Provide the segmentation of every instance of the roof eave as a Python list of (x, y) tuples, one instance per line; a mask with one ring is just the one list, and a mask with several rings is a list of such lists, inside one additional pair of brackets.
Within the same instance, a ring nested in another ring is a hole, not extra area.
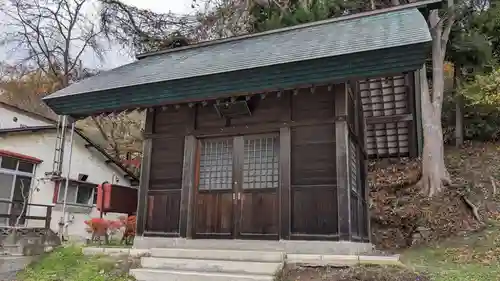
[[(194, 103), (241, 95), (249, 95), (257, 93), (267, 93), (300, 87), (304, 85), (317, 85), (327, 83), (338, 83), (352, 78), (375, 77), (379, 75), (394, 74), (405, 71), (416, 70), (422, 65), (430, 49), (430, 37), (428, 41), (416, 44), (328, 58), (304, 61), (256, 69), (193, 78), (174, 81), (167, 81), (130, 87), (97, 92), (90, 92), (84, 96), (76, 95), (54, 98), (47, 101), (53, 109), (63, 114), (71, 114), (76, 118), (117, 111), (185, 103)], [(182, 97), (178, 95), (171, 97), (170, 93), (183, 93)], [(254, 77), (251, 79), (242, 79), (242, 77)], [(221, 76), (225, 76), (221, 81)]]

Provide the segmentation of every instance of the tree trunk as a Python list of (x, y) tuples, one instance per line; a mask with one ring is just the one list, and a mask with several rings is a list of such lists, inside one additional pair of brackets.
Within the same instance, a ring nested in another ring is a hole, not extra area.
[(441, 118), (444, 87), (444, 58), (449, 32), (448, 28), (452, 25), (443, 28), (443, 21), (439, 18), (438, 11), (435, 10), (430, 12), (429, 21), (432, 38), (432, 61), (433, 71), (432, 96), (430, 93), (425, 67), (423, 67), (421, 77), (422, 93), (421, 97), (422, 115), (424, 145), (422, 159), (422, 180), (421, 180), (423, 191), (430, 196), (437, 194), (442, 190), (444, 184), (450, 184), (450, 177), (445, 165), (444, 158), (443, 135), (442, 131)]
[[(438, 104), (431, 102), (428, 84), (425, 74), (422, 75), (422, 76), (422, 117), (424, 144), (422, 158), (422, 184), (423, 192), (431, 196), (435, 195), (441, 191), (444, 183), (450, 183), (449, 175), (444, 162), (444, 156), (443, 139), (441, 123), (441, 111)], [(421, 71), (425, 73), (425, 68)]]
[(455, 103), (455, 145), (458, 147), (462, 146), (464, 142), (464, 138), (463, 109), (463, 97), (457, 91), (461, 78), (462, 69), (461, 66), (454, 66), (454, 81)]

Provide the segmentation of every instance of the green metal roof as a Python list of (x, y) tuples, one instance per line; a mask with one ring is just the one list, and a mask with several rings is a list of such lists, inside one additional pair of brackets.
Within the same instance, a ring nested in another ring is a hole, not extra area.
[(341, 79), (416, 69), (423, 64), (428, 50), (427, 46), (431, 39), (426, 21), (417, 9), (401, 9), (392, 11), (373, 13), (366, 15), (355, 15), (248, 36), (234, 38), (181, 48), (146, 56), (135, 62), (100, 74), (69, 86), (43, 99), (57, 114), (81, 115), (134, 107), (194, 101), (250, 92), (278, 89), (306, 83), (316, 83)]

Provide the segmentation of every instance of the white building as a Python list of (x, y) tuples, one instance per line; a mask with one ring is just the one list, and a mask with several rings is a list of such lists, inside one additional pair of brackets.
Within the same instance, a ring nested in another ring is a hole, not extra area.
[[(14, 201), (23, 200), (22, 186), (26, 195), (29, 187), (28, 201), (32, 204), (40, 204), (53, 206), (51, 229), (57, 232), (62, 215), (65, 181), (57, 182), (50, 180), (45, 174), (52, 172), (53, 167), (56, 136), (56, 122), (39, 115), (0, 102), (0, 199)], [(69, 224), (66, 234), (73, 238), (86, 236), (84, 220), (94, 217), (100, 217), (95, 205), (97, 196), (96, 186), (104, 181), (123, 186), (131, 186), (131, 182), (138, 181), (135, 177), (103, 150), (81, 133), (75, 131), (73, 142), (72, 156), (69, 187), (67, 193), (67, 220)], [(62, 176), (66, 177), (69, 166), (68, 155), (70, 149), (70, 130), (68, 130), (64, 148), (64, 158), (62, 166)], [(30, 206), (27, 211), (28, 216), (45, 216), (47, 207), (39, 206)], [(11, 205), (7, 203), (0, 203), (0, 213), (4, 214), (13, 211)], [(37, 220), (29, 220), (24, 223), (28, 226), (43, 226), (45, 222)], [(106, 218), (116, 218), (120, 214), (107, 214)], [(0, 219), (0, 223), (6, 223), (8, 219)]]

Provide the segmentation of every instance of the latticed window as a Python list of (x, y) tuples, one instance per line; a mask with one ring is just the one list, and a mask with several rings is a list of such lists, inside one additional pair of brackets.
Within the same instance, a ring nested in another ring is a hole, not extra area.
[[(362, 103), (364, 117), (367, 121), (366, 128), (366, 149), (369, 156), (406, 156), (409, 152), (409, 130), (412, 123), (408, 119), (411, 115), (410, 106), (408, 102), (409, 95), (407, 86), (405, 83), (405, 76), (395, 76), (393, 77), (385, 77), (370, 79), (359, 81), (359, 87)], [(401, 121), (389, 121), (386, 117), (399, 117)]]
[(276, 137), (272, 136), (273, 137), (266, 137), (247, 139), (245, 140), (244, 151), (243, 185), (244, 190), (245, 189), (276, 188), (279, 186), (279, 169), (278, 150)]
[(200, 160), (199, 190), (217, 190), (232, 189), (233, 158), (233, 148), (232, 139), (226, 139), (222, 140), (206, 140), (202, 141)]

